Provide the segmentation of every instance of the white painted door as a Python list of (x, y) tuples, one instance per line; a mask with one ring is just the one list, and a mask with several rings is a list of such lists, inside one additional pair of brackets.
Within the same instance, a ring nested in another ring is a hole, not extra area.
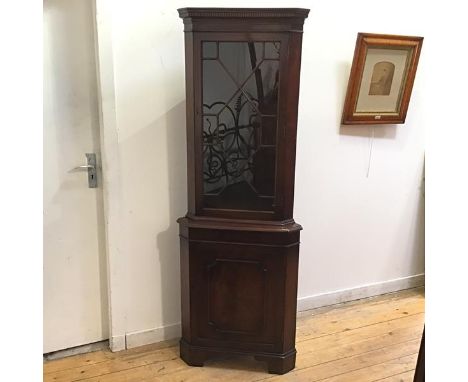
[(44, 353), (108, 339), (107, 288), (101, 174), (98, 170), (98, 188), (88, 188), (87, 171), (68, 172), (74, 167), (86, 164), (85, 153), (97, 153), (99, 162), (99, 123), (94, 34), (93, 0), (45, 0), (43, 13), (44, 53), (44, 110), (44, 191), (43, 195), (44, 221), (44, 267), (43, 271), (44, 299)]

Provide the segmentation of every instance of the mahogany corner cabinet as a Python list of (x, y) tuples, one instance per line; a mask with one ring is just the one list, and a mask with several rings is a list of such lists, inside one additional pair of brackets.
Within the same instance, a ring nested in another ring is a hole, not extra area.
[(226, 354), (250, 355), (261, 361), (267, 361), (269, 373), (284, 374), (295, 367), (296, 352), (295, 345), (297, 288), (300, 226), (293, 219), (297, 119), (303, 23), (310, 10), (294, 8), (243, 9), (231, 8), (185, 8), (177, 10), (184, 23), (185, 41), (187, 152), (188, 172), (188, 213), (179, 219), (181, 259), (182, 335), (180, 343), (180, 357), (189, 365), (202, 366), (207, 359)]

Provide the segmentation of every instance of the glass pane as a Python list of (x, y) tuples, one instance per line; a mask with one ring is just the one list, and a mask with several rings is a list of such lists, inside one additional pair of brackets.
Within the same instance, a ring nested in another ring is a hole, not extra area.
[(203, 45), (203, 58), (207, 59), (208, 58), (217, 58), (217, 43), (215, 42), (204, 42)]
[[(271, 211), (273, 207), (275, 183), (279, 73), (279, 62), (273, 58), (279, 56), (279, 42), (218, 42), (219, 53), (214, 60), (211, 55), (203, 61), (203, 151), (204, 207), (216, 208)], [(205, 51), (212, 42), (203, 42), (203, 58), (207, 57)]]
[(278, 60), (279, 58), (279, 53), (280, 43), (278, 42), (266, 42), (265, 45), (265, 58), (268, 59), (274, 59)]

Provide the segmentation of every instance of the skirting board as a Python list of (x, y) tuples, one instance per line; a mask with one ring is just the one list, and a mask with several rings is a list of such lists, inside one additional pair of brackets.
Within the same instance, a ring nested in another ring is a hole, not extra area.
[(140, 346), (150, 344), (167, 340), (177, 338), (181, 336), (181, 326), (180, 322), (175, 324), (169, 325), (161, 327), (148, 330), (127, 333), (126, 338), (126, 345), (127, 349), (129, 349)]
[(47, 361), (55, 360), (86, 353), (93, 352), (100, 350), (104, 350), (109, 348), (109, 342), (110, 341), (106, 340), (96, 342), (65, 349), (43, 354), (43, 359)]
[(346, 302), (366, 298), (407, 289), (423, 286), (425, 282), (425, 274), (420, 274), (418, 275), (410, 276), (377, 283), (369, 284), (363, 286), (347, 289), (340, 290), (299, 298), (297, 302), (297, 311), (304, 311), (317, 308)]
[[(303, 311), (325, 306), (337, 304), (360, 299), (422, 286), (424, 285), (425, 278), (424, 274), (411, 276), (362, 286), (354, 288), (346, 289), (299, 298), (297, 302), (297, 311)], [(122, 350), (173, 339), (181, 336), (181, 323), (174, 324), (157, 328), (146, 330), (127, 333), (126, 335), (112, 337), (110, 341), (110, 347), (113, 352)]]

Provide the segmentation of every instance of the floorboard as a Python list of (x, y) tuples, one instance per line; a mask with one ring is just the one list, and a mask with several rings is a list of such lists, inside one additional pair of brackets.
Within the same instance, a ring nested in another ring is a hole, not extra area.
[(269, 375), (266, 370), (266, 365), (249, 357), (231, 357), (207, 362), (204, 368), (189, 368), (179, 357), (177, 341), (170, 341), (115, 353), (105, 350), (44, 362), (44, 382), (139, 382), (148, 381), (179, 382), (233, 381), (237, 382), (264, 381), (355, 382), (412, 382), (424, 323), (424, 288), (417, 288), (298, 313), (296, 347), (298, 352), (296, 366), (294, 370), (283, 376)]

